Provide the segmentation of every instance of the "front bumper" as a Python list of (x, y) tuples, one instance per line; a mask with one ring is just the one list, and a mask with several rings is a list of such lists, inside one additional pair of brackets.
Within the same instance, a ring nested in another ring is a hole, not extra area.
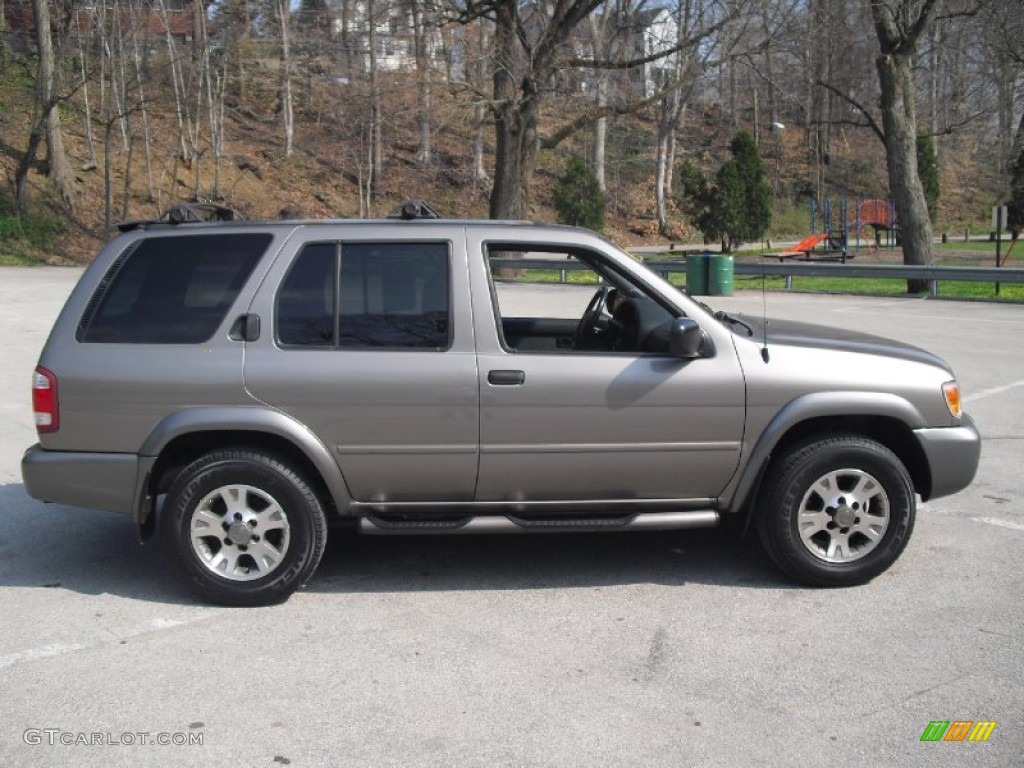
[(913, 431), (926, 456), (931, 478), (931, 487), (928, 499), (936, 498), (956, 493), (969, 485), (974, 478), (979, 464), (981, 448), (981, 436), (970, 417), (963, 415), (960, 426), (943, 428), (924, 428)]
[(23, 481), (27, 492), (37, 500), (132, 514), (139, 464), (138, 456), (131, 454), (47, 451), (37, 444), (26, 450), (21, 465)]

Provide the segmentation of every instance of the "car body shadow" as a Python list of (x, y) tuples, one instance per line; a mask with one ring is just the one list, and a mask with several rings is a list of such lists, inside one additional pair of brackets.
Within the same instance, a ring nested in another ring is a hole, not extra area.
[[(783, 589), (793, 587), (770, 565), (754, 542), (734, 540), (718, 530), (653, 532), (567, 533), (500, 536), (362, 536), (343, 529), (331, 529), (322, 563), (304, 591), (308, 593), (367, 593), (476, 590), (524, 590), (611, 586), (638, 583), (681, 585), (692, 583), (751, 588)], [(21, 484), (0, 485), (0, 587), (61, 588), (88, 595), (110, 594), (143, 601), (187, 605), (199, 603), (179, 580), (170, 577), (169, 562), (159, 541), (139, 544), (133, 522), (128, 516), (39, 502), (29, 497)]]
[(354, 593), (480, 590), (526, 590), (616, 586), (644, 583), (678, 586), (697, 584), (752, 588), (786, 589), (793, 586), (772, 566), (754, 541), (736, 539), (717, 529), (689, 531), (565, 533), (447, 536), (414, 535), (398, 536), (363, 536), (342, 530), (330, 538), (318, 572), (305, 591)]

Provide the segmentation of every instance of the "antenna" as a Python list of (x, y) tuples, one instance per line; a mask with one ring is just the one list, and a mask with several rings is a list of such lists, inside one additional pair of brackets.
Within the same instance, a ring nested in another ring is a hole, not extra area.
[(761, 356), (766, 365), (770, 360), (768, 348), (768, 323), (766, 305), (766, 268), (764, 258), (762, 257), (761, 265), (762, 265), (761, 273), (762, 303), (762, 318), (763, 322), (762, 331), (763, 336), (762, 341)]

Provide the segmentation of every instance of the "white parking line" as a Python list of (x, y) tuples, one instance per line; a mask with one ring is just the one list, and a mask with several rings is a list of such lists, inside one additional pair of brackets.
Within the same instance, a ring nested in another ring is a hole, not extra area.
[(0, 656), (0, 668), (14, 665), (22, 662), (62, 655), (88, 648), (86, 644), (52, 644), (45, 646), (26, 650)]
[(35, 660), (59, 656), (121, 641), (134, 637), (180, 626), (210, 617), (219, 611), (204, 611), (202, 614), (180, 619), (161, 618), (153, 619), (144, 625), (126, 630), (115, 635), (96, 639), (87, 643), (72, 643), (66, 644), (58, 643), (24, 650), (0, 656), (0, 669)]
[[(908, 298), (894, 301), (880, 301), (869, 304), (860, 304), (832, 309), (831, 311), (837, 313), (843, 313), (874, 309), (880, 307), (907, 305)], [(913, 299), (908, 300), (913, 301)]]
[(1024, 379), (980, 391), (964, 397), (964, 403), (968, 403), (1006, 392), (1017, 388), (1024, 387)]
[(1004, 520), (996, 518), (988, 518), (990, 517), (980, 518), (976, 517), (972, 520), (979, 522), (1024, 532), (1024, 524)]

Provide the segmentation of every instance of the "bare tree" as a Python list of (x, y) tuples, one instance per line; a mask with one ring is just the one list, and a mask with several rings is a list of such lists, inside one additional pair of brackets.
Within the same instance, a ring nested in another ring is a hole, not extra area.
[(474, 181), (481, 185), (489, 184), (491, 180), (486, 170), (484, 160), (484, 128), (487, 112), (488, 99), (485, 94), (485, 82), (490, 60), (488, 49), (492, 39), (489, 27), (479, 19), (474, 26), (470, 36), (468, 62), (468, 81), (473, 94), (473, 113), (472, 120), (473, 142), (473, 159), (472, 164)]
[(432, 164), (431, 134), (432, 114), (432, 69), (430, 61), (431, 45), (431, 30), (433, 23), (432, 14), (425, 0), (410, 0), (410, 13), (413, 30), (414, 54), (416, 64), (418, 99), (419, 147), (416, 155), (420, 163), (426, 166)]
[(461, 9), (460, 20), (465, 23), (481, 18), (492, 19), (495, 24), (492, 114), (494, 118), (496, 147), (495, 175), (490, 201), (490, 217), (501, 219), (528, 219), (530, 192), (539, 146), (538, 126), (543, 88), (557, 72), (566, 41), (579, 23), (596, 8), (601, 0), (554, 0), (549, 9), (542, 6), (521, 6), (517, 0), (484, 0), (480, 5), (471, 1)]
[[(709, 45), (699, 54), (688, 47), (683, 47), (668, 60), (660, 86), (667, 92), (657, 105), (657, 145), (655, 195), (659, 232), (664, 235), (668, 233), (669, 224), (667, 202), (671, 192), (675, 152), (676, 132), (680, 125), (703, 65), (716, 46)], [(676, 36), (675, 45), (684, 45), (704, 22), (703, 11), (699, 4), (693, 0), (679, 0), (675, 14)]]
[(289, 32), (290, 20), (290, 5), (288, 0), (276, 0), (276, 10), (280, 26), (282, 78), (281, 89), (281, 106), (284, 137), (284, 150), (286, 158), (293, 153), (294, 131), (294, 122), (292, 84), (292, 61)]
[(81, 19), (81, 11), (76, 9), (74, 15), (74, 24), (79, 62), (80, 83), (83, 99), (83, 105), (85, 113), (84, 119), (89, 157), (81, 170), (95, 170), (98, 166), (95, 149), (95, 142), (92, 127), (92, 113), (89, 95), (89, 87), (85, 48), (81, 31), (83, 23)]
[[(913, 68), (917, 51), (917, 44), (935, 13), (937, 0), (926, 0), (919, 4), (910, 0), (868, 0), (880, 49), (876, 58), (881, 96), (880, 102), (890, 186), (900, 223), (904, 263), (910, 265), (932, 264), (932, 228), (924, 192), (918, 172), (917, 153), (916, 85)], [(930, 284), (924, 280), (908, 280), (908, 293), (920, 293), (928, 290)]]
[(74, 212), (74, 177), (65, 151), (58, 105), (61, 100), (58, 91), (56, 60), (52, 30), (49, 0), (31, 0), (35, 19), (38, 60), (36, 106), (37, 111), (30, 134), (28, 146), (16, 172), (16, 205), (21, 213), (27, 212), (27, 176), (41, 141), (45, 136), (47, 172), (60, 198), (69, 211)]
[(149, 124), (148, 108), (144, 86), (142, 59), (140, 54), (139, 37), (140, 30), (138, 17), (136, 15), (135, 2), (129, 1), (129, 16), (133, 33), (131, 38), (132, 50), (132, 55), (139, 107), (142, 122), (143, 134), (144, 163), (146, 179), (147, 199), (152, 202), (155, 198), (152, 170), (152, 145)]
[[(366, 206), (368, 215), (373, 201), (373, 197), (380, 184), (383, 168), (382, 112), (378, 62), (378, 28), (380, 10), (375, 0), (366, 0), (366, 17), (368, 48), (368, 78), (370, 105), (369, 148), (366, 188)], [(382, 15), (387, 16), (386, 5)]]

